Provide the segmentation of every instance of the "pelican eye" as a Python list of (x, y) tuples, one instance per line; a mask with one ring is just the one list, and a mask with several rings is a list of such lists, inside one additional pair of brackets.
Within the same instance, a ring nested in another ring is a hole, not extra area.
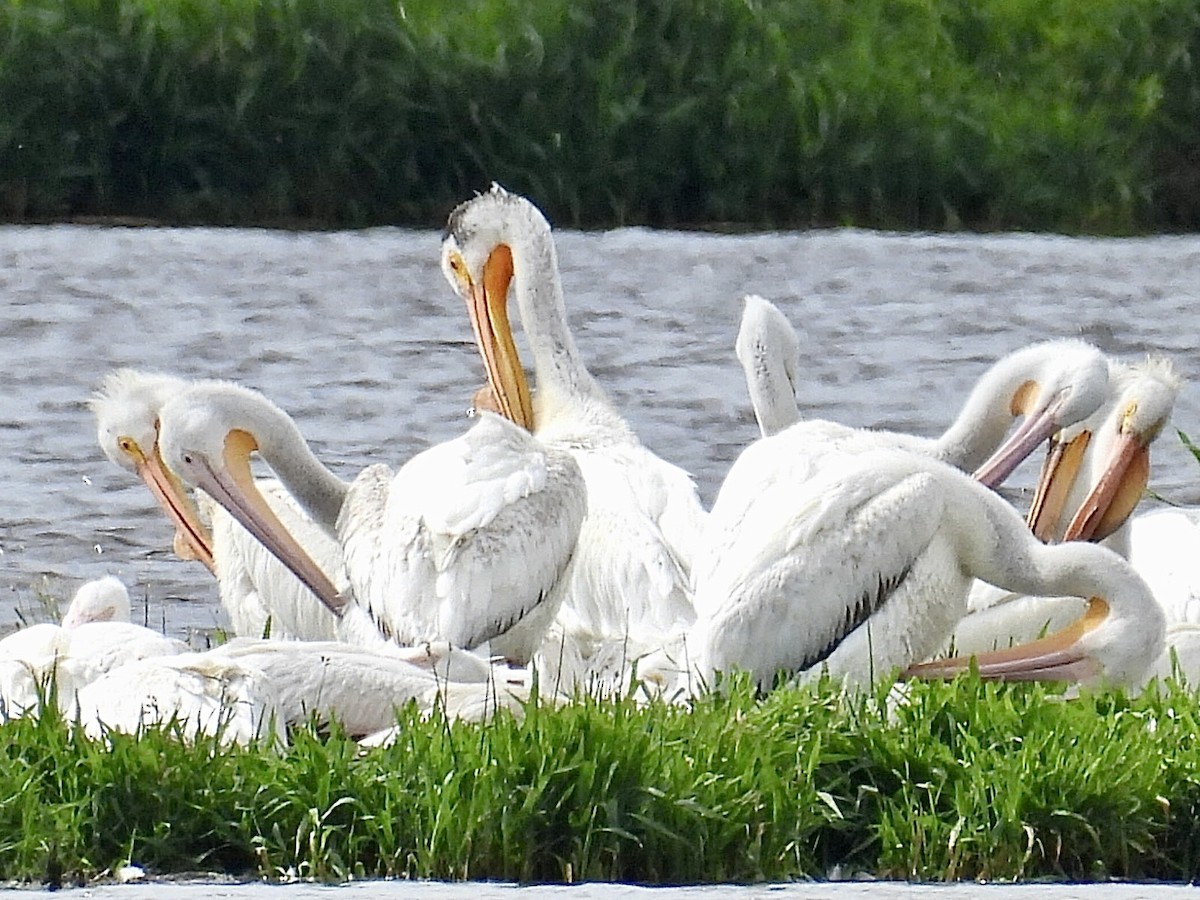
[(1138, 405), (1136, 401), (1131, 401), (1126, 407), (1122, 414), (1121, 423), (1121, 431), (1123, 432), (1132, 427), (1131, 422), (1137, 411)]
[(119, 448), (123, 453), (131, 454), (134, 452), (135, 446), (134, 442), (129, 437), (120, 437), (117, 442)]

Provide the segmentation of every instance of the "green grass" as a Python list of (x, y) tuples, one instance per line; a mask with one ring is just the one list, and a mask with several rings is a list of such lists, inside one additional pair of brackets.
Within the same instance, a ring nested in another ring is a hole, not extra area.
[(441, 225), (449, 207), (495, 180), (534, 198), (559, 225), (724, 223), (758, 227), (841, 223), (908, 228), (1012, 228), (1115, 232), (1200, 226), (1200, 68), (1200, 7), (1191, 0), (855, 0), (550, 0), (534, 4), (497, 0), (61, 0), (12, 0), (0, 6), (0, 215), (14, 220), (121, 214), (188, 222)]
[(403, 735), (392, 747), (364, 752), (345, 736), (298, 729), (287, 749), (221, 748), (213, 739), (187, 744), (162, 731), (92, 742), (51, 718), (0, 725), (0, 879), (82, 880), (131, 861), (156, 874), (201, 870), (324, 879), (382, 876), (543, 882), (609, 880), (652, 883), (751, 882), (861, 874), (923, 880), (1053, 878), (1192, 879), (1200, 875), (1200, 756), (1196, 696), (1171, 687), (1142, 695), (1099, 694), (1068, 701), (1040, 686), (999, 686), (966, 678), (947, 684), (912, 684), (908, 704), (887, 706), (879, 696), (842, 700), (826, 685), (812, 690), (785, 689), (759, 701), (743, 682), (688, 709), (590, 701), (556, 709), (532, 705), (522, 722), (505, 715), (485, 726), (422, 720), (413, 708), (402, 712)]

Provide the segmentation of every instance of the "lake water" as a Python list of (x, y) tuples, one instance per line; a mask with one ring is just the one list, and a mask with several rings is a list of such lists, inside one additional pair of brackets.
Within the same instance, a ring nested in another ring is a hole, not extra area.
[[(238, 381), (263, 391), (293, 415), (321, 457), (344, 477), (372, 462), (402, 463), (420, 449), (462, 432), (470, 396), (483, 377), (462, 303), (446, 284), (438, 266), (439, 234), (391, 229), (333, 233), (58, 226), (0, 228), (0, 630), (44, 616), (39, 597), (66, 600), (82, 580), (112, 572), (128, 583), (141, 619), (179, 635), (221, 624), (214, 585), (204, 568), (172, 557), (170, 529), (145, 489), (100, 454), (85, 401), (108, 371), (120, 365)], [(1190, 377), (1200, 371), (1200, 237), (1104, 240), (1022, 235), (896, 235), (850, 230), (722, 236), (627, 229), (603, 233), (559, 232), (559, 251), (572, 328), (590, 367), (651, 449), (692, 472), (709, 503), (732, 459), (756, 432), (733, 349), (743, 293), (758, 292), (777, 302), (800, 332), (805, 380), (801, 397), (810, 416), (932, 434), (949, 422), (981, 371), (1003, 353), (1047, 337), (1081, 336), (1123, 359), (1165, 352)], [(1151, 487), (1177, 503), (1200, 504), (1200, 469), (1170, 431), (1155, 446)], [(1200, 393), (1189, 383), (1176, 406), (1175, 425), (1200, 438)], [(1017, 472), (1016, 485), (1031, 483), (1036, 463)]]

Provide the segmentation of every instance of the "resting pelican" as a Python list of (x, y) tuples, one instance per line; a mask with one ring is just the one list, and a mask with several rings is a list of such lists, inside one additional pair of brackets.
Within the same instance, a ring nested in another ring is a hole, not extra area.
[(86, 583), (78, 589), (60, 625), (40, 623), (18, 631), (0, 640), (0, 721), (36, 710), (45, 690), (53, 683), (59, 708), (65, 713), (70, 713), (75, 693), (107, 672), (133, 660), (179, 654), (188, 649), (186, 644), (129, 621), (130, 604), (127, 588), (112, 575)]
[[(705, 516), (691, 476), (645, 449), (585, 365), (568, 326), (552, 231), (543, 214), (527, 199), (496, 186), (460, 205), (450, 214), (442, 247), (442, 270), (466, 305), (493, 386), (503, 368), (521, 369), (507, 314), (507, 295), (511, 283), (536, 374), (537, 396), (527, 390), (499, 392), (522, 422), (531, 422), (537, 439), (548, 448), (571, 453), (587, 484), (587, 512), (569, 566), (555, 589), (562, 606), (546, 643), (546, 653), (555, 654), (562, 642), (651, 641), (687, 626), (693, 618), (688, 585), (693, 547)], [(541, 523), (527, 522), (536, 547)], [(538, 550), (529, 559), (542, 559)]]
[[(88, 733), (98, 737), (111, 730), (137, 733), (142, 728), (176, 722), (186, 739), (199, 734), (219, 735), (226, 742), (245, 743), (257, 737), (286, 741), (286, 728), (313, 720), (323, 724), (335, 719), (353, 736), (373, 734), (396, 724), (396, 710), (411, 701), (430, 711), (436, 703), (449, 710), (462, 709), (464, 717), (481, 714), (489, 698), (493, 712), (497, 705), (513, 705), (529, 698), (527, 683), (512, 684), (507, 669), (466, 681), (448, 679), (423, 662), (424, 648), (417, 653), (388, 644), (366, 647), (339, 642), (238, 639), (209, 651), (143, 661), (116, 669), (79, 691), (77, 716)], [(476, 697), (476, 706), (465, 701)]]
[[(697, 621), (688, 638), (688, 650), (702, 679), (731, 668), (747, 669), (765, 690), (780, 672), (810, 677), (823, 670), (850, 686), (865, 685), (925, 658), (942, 644), (965, 609), (972, 577), (1015, 590), (1089, 597), (1089, 616), (1049, 644), (978, 660), (981, 673), (993, 677), (1134, 681), (1163, 646), (1163, 618), (1142, 580), (1115, 553), (1087, 544), (1044, 546), (1029, 533), (1018, 514), (1001, 498), (959, 470), (911, 451), (881, 447), (872, 435), (831, 426), (824, 441), (811, 440), (821, 423), (808, 423), (809, 434), (797, 441), (797, 427), (753, 443), (735, 461), (713, 506), (694, 572)], [(921, 674), (951, 671), (963, 661), (954, 659)]]
[[(554, 613), (545, 603), (574, 545), (585, 504), (581, 475), (568, 454), (541, 446), (522, 426), (485, 411), (464, 435), (420, 453), (395, 473), (383, 465), (368, 466), (349, 484), (320, 463), (289, 416), (259, 393), (228, 383), (201, 383), (162, 408), (160, 443), (165, 463), (183, 479), (213, 497), (292, 570), (340, 618), (354, 612), (355, 640), (365, 634), (405, 645), (440, 639), (470, 650), (492, 641), (492, 650), (514, 660), (527, 661)], [(250, 454), (257, 451), (313, 520), (339, 540), (348, 591), (338, 590), (341, 572), (325, 573), (290, 535), (258, 493), (250, 473)], [(518, 369), (513, 381), (524, 383)]]
[[(160, 410), (170, 399), (184, 393), (193, 382), (166, 375), (123, 369), (110, 373), (91, 402), (101, 448), (109, 460), (142, 478), (176, 527), (175, 550), (180, 557), (200, 559), (216, 576), (220, 599), (236, 636), (261, 637), (267, 630), (275, 637), (314, 640), (332, 640), (337, 634), (337, 619), (314, 597), (305, 585), (218, 505), (201, 493), (194, 504), (177, 478), (163, 466), (159, 448)], [(273, 510), (319, 565), (333, 570), (341, 563), (338, 543), (310, 520), (278, 482), (262, 479), (257, 485)]]
[[(1079, 340), (1055, 340), (1035, 344), (1006, 355), (990, 367), (977, 382), (955, 421), (938, 438), (925, 438), (895, 432), (873, 431), (883, 439), (975, 473), (979, 480), (994, 488), (1025, 458), (1056, 431), (1090, 416), (1103, 404), (1108, 386), (1108, 361), (1098, 349)], [(747, 295), (736, 345), (737, 356), (742, 365), (755, 414), (764, 437), (799, 421), (795, 392), (799, 342), (788, 320), (772, 303), (757, 295)], [(1016, 415), (1025, 419), (1008, 440), (1004, 437)]]

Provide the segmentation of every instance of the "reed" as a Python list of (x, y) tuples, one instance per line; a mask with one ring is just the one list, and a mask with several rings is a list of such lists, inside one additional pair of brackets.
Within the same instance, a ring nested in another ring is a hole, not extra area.
[(1107, 232), (1195, 228), (1200, 222), (1197, 182), (1200, 10), (1191, 0), (984, 0), (966, 5), (945, 0), (796, 3), (779, 0), (551, 0), (536, 4), (489, 0), (448, 4), (419, 0), (15, 0), (0, 7), (0, 215), (10, 219), (132, 215), (188, 222), (439, 226), (450, 206), (494, 179), (535, 198), (560, 225), (730, 225), (764, 227), (837, 223), (910, 228), (1012, 228)]
[(969, 677), (945, 684), (912, 684), (903, 703), (883, 694), (848, 700), (825, 685), (810, 690), (784, 689), (761, 701), (741, 679), (687, 708), (587, 700), (558, 709), (532, 702), (522, 722), (506, 715), (487, 725), (457, 724), (407, 708), (399, 711), (400, 738), (388, 748), (363, 751), (338, 730), (296, 729), (287, 749), (223, 748), (214, 740), (184, 741), (170, 728), (93, 742), (52, 716), (0, 724), (0, 878), (79, 882), (131, 861), (155, 874), (207, 870), (328, 880), (381, 876), (532, 881), (616, 880), (648, 883), (745, 882), (856, 875), (927, 880), (988, 879), (1194, 879), (1200, 872), (1200, 756), (1195, 695), (1170, 685), (1133, 697), (1103, 692), (1069, 700), (1040, 686), (995, 686)]

